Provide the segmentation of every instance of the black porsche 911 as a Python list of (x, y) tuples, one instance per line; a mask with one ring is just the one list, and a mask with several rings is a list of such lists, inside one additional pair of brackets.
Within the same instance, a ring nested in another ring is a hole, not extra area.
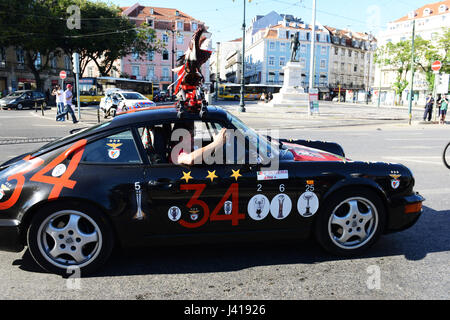
[[(334, 254), (348, 256), (361, 254), (383, 234), (403, 230), (412, 226), (421, 215), (423, 198), (413, 190), (414, 180), (411, 170), (399, 164), (357, 162), (347, 159), (341, 147), (334, 143), (300, 140), (294, 141), (258, 134), (235, 117), (220, 108), (210, 106), (202, 117), (194, 112), (179, 119), (175, 107), (156, 107), (120, 115), (111, 121), (80, 131), (13, 159), (0, 166), (0, 249), (19, 252), (27, 246), (32, 256), (41, 267), (51, 272), (62, 274), (69, 268), (79, 268), (82, 274), (91, 273), (105, 262), (116, 244), (123, 247), (219, 241), (245, 241), (249, 239), (301, 239), (313, 235), (324, 249)], [(195, 146), (206, 147), (223, 127), (234, 133), (234, 138), (223, 146), (223, 156), (231, 150), (232, 155), (222, 162), (182, 165), (173, 160), (173, 131), (181, 122), (195, 129)], [(252, 159), (255, 151), (266, 150)]]

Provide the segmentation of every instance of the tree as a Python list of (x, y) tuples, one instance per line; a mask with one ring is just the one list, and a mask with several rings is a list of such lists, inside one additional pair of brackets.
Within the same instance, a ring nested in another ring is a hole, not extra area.
[(396, 93), (396, 102), (397, 100), (397, 96), (400, 97), (405, 89), (406, 89), (409, 83), (407, 79), (407, 74), (410, 69), (411, 65), (411, 55), (412, 49), (410, 41), (401, 41), (395, 44), (390, 42), (383, 46), (378, 49), (375, 54), (375, 62), (379, 64), (384, 67), (389, 66), (392, 71), (396, 73), (396, 79), (394, 83), (393, 82), (393, 87)]
[[(146, 53), (150, 50), (160, 51), (163, 46), (161, 41), (151, 42), (156, 32), (145, 23), (138, 26), (132, 21), (121, 15), (121, 9), (114, 5), (110, 5), (103, 2), (96, 2), (85, 0), (59, 0), (58, 4), (61, 14), (69, 5), (76, 5), (80, 10), (81, 22), (80, 29), (74, 29), (66, 31), (67, 35), (66, 40), (62, 47), (66, 53), (71, 55), (74, 51), (80, 53), (80, 62), (81, 72), (82, 74), (89, 62), (94, 62), (98, 69), (101, 75), (108, 75), (110, 71), (114, 69), (114, 63), (119, 59), (133, 52), (136, 52), (141, 55)], [(66, 12), (64, 16), (69, 16)]]
[(426, 80), (428, 84), (428, 90), (431, 92), (434, 88), (435, 78), (435, 74), (433, 70), (432, 71), (432, 66), (433, 62), (437, 60), (441, 60), (441, 57), (437, 48), (432, 45), (432, 41), (422, 39), (421, 37), (418, 37), (415, 42), (416, 44), (416, 56), (415, 63), (418, 68), (425, 76)]
[(33, 74), (35, 78), (36, 84), (38, 89), (42, 89), (42, 82), (40, 76), (42, 71), (48, 69), (51, 58), (59, 54), (58, 43), (52, 33), (56, 17), (49, 15), (49, 7), (53, 1), (37, 0), (26, 0), (20, 1), (6, 0), (0, 4), (0, 28), (2, 31), (0, 38), (0, 44), (3, 46), (14, 46), (22, 49), (24, 53), (24, 63)]
[[(112, 69), (116, 60), (135, 51), (142, 55), (150, 50), (160, 51), (163, 46), (160, 41), (154, 42), (150, 41), (154, 38), (154, 30), (146, 24), (136, 25), (126, 17), (122, 16), (120, 8), (100, 1), (80, 0), (3, 0), (0, 4), (0, 45), (21, 47), (24, 51), (26, 65), (34, 75), (38, 89), (42, 89), (41, 73), (48, 68), (51, 58), (65, 54), (71, 56), (75, 51), (80, 54), (82, 72), (90, 61), (94, 62), (97, 66), (101, 75), (107, 75)], [(69, 28), (67, 23), (71, 13), (66, 10), (74, 4), (80, 11), (80, 28)]]

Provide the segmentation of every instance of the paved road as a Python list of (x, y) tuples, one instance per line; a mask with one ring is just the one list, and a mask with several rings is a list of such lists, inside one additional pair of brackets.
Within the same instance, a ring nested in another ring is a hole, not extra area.
[[(307, 128), (302, 124), (308, 123), (298, 119), (297, 128), (281, 129), (280, 136), (335, 141), (343, 146), (348, 157), (356, 160), (400, 162), (411, 168), (416, 178), (416, 189), (427, 198), (424, 214), (415, 226), (403, 232), (384, 236), (367, 254), (355, 259), (340, 259), (327, 255), (312, 241), (300, 243), (272, 243), (236, 245), (202, 246), (116, 251), (104, 269), (94, 277), (80, 279), (82, 283), (68, 281), (60, 277), (42, 272), (32, 261), (28, 252), (16, 253), (0, 252), (0, 299), (232, 299), (449, 299), (450, 223), (450, 171), (443, 166), (440, 156), (445, 145), (450, 139), (450, 126), (426, 125), (415, 124), (410, 127), (403, 121), (384, 120), (375, 124), (368, 120), (364, 125), (352, 126), (343, 126), (336, 122), (334, 126)], [(32, 115), (29, 111), (0, 112), (0, 137), (41, 137), (60, 136), (72, 128), (72, 124), (57, 124), (53, 121)], [(0, 161), (34, 148), (41, 144), (19, 144), (15, 145), (0, 145)], [(379, 269), (380, 287), (371, 290), (366, 283)], [(271, 125), (272, 119), (261, 121), (253, 119), (260, 129)]]

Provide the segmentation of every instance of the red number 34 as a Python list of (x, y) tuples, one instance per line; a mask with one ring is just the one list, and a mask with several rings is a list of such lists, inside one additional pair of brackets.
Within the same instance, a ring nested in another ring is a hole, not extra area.
[[(197, 228), (205, 224), (208, 220), (213, 221), (222, 221), (231, 220), (233, 226), (237, 226), (239, 224), (239, 220), (245, 219), (245, 215), (238, 212), (239, 204), (238, 205), (239, 197), (238, 183), (233, 183), (222, 198), (211, 214), (208, 206), (205, 202), (198, 199), (203, 192), (206, 187), (206, 184), (201, 184), (181, 185), (179, 190), (191, 190), (195, 191), (194, 195), (191, 198), (187, 204), (187, 208), (191, 208), (196, 205), (200, 206), (203, 210), (204, 215), (200, 221), (192, 223), (180, 220), (180, 225), (187, 228)], [(230, 215), (220, 215), (219, 213), (230, 196), (231, 196), (233, 205), (232, 207), (232, 211)]]

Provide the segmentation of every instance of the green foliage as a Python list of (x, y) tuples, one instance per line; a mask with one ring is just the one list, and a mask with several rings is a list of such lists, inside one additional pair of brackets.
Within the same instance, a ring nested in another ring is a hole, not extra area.
[[(435, 76), (431, 67), (434, 61), (438, 60), (443, 63), (442, 73), (450, 73), (450, 28), (444, 28), (442, 35), (435, 39), (431, 40), (426, 40), (418, 36), (415, 39), (414, 62), (415, 71), (419, 71), (424, 74), (428, 84), (428, 90), (432, 91), (434, 87), (434, 82)], [(396, 80), (393, 87), (399, 95), (408, 87), (407, 72), (411, 70), (412, 43), (409, 39), (408, 41), (401, 41), (397, 43), (391, 43), (379, 48), (375, 54), (375, 61), (383, 67), (387, 67), (396, 73)]]
[[(51, 55), (60, 55), (64, 53), (70, 55), (74, 52), (80, 53), (80, 63), (82, 72), (89, 61), (93, 61), (98, 67), (100, 74), (105, 75), (112, 71), (114, 61), (135, 51), (142, 55), (151, 50), (160, 50), (164, 46), (159, 42), (148, 41), (154, 37), (155, 31), (146, 24), (136, 26), (134, 22), (123, 16), (119, 7), (104, 2), (87, 0), (0, 0), (0, 46), (14, 46), (23, 48), (26, 56), (25, 62), (34, 74), (39, 88), (41, 86), (39, 76), (40, 72), (47, 69)], [(76, 5), (80, 10), (81, 24), (80, 29), (68, 28), (67, 20), (72, 12), (67, 12), (68, 6)], [(36, 70), (35, 63), (38, 53), (43, 57), (47, 57), (40, 68)]]

